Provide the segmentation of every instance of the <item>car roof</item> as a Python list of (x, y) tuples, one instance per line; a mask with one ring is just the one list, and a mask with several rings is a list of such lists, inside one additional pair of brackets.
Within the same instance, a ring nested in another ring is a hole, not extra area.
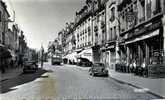
[(105, 64), (103, 63), (93, 63), (96, 64)]

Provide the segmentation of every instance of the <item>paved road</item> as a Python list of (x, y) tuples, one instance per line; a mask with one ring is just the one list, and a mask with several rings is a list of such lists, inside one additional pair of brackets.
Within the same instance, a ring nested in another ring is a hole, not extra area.
[(67, 99), (112, 99), (137, 100), (135, 99), (142, 100), (146, 100), (155, 98), (157, 98), (152, 95), (144, 92), (145, 91), (141, 92), (137, 91), (137, 89), (127, 85), (118, 82), (109, 77), (93, 77), (88, 74), (88, 70), (87, 68), (83, 68), (71, 65), (57, 66), (52, 66), (49, 64), (44, 65), (45, 70), (41, 70), (37, 73), (33, 74), (23, 74), (14, 79), (8, 80), (1, 83), (0, 82), (1, 88), (2, 94), (1, 92), (0, 97), (4, 100), (46, 100)]

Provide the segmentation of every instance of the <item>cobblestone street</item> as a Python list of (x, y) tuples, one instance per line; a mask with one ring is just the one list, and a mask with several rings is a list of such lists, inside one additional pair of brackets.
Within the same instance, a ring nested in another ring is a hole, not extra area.
[[(88, 72), (88, 68), (79, 67), (74, 65), (53, 66), (47, 63), (44, 67), (45, 71), (40, 72), (40, 71), (35, 74), (23, 74), (14, 79), (11, 79), (7, 81), (2, 82), (1, 85), (3, 86), (2, 88), (3, 90), (4, 88), (4, 93), (1, 94), (2, 100), (13, 100), (39, 100), (43, 99), (47, 100), (66, 99), (124, 99), (137, 100), (135, 99), (142, 100), (147, 100), (157, 98), (150, 94), (146, 93), (144, 92), (146, 91), (137, 91), (139, 90), (126, 84), (120, 83), (116, 81), (109, 77), (94, 77), (90, 76)], [(24, 80), (29, 80), (29, 81), (23, 84), (18, 84), (17, 86), (12, 85)], [(10, 87), (9, 91), (5, 91), (8, 87)], [(9, 86), (14, 86), (15, 87), (11, 87)], [(29, 79), (32, 78), (33, 76), (33, 79)], [(11, 81), (16, 80), (13, 82)], [(7, 84), (9, 85), (4, 85)]]

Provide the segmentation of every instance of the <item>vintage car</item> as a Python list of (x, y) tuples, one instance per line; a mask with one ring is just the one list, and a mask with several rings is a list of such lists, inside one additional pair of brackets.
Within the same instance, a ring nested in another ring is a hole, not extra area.
[(94, 76), (97, 75), (101, 75), (108, 76), (108, 71), (106, 66), (102, 63), (94, 63), (90, 69), (89, 70), (90, 75)]
[(38, 69), (38, 65), (36, 61), (26, 61), (24, 64), (23, 72), (25, 73), (32, 72), (36, 72)]

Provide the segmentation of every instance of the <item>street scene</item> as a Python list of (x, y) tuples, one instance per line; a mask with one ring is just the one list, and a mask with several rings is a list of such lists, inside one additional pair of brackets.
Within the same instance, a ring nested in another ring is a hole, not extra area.
[(154, 99), (158, 98), (158, 97), (151, 94), (146, 91), (142, 91), (138, 88), (127, 85), (129, 84), (121, 83), (111, 78), (107, 77), (94, 77), (90, 76), (88, 70), (90, 68), (83, 68), (78, 66), (72, 65), (53, 66), (49, 63), (45, 63), (47, 64), (44, 64), (44, 70), (39, 70), (37, 73), (33, 74), (23, 74), (9, 80), (1, 82), (2, 90), (0, 91), (4, 94), (1, 95), (2, 99), (3, 100), (43, 100), (74, 99), (115, 99), (134, 100), (138, 99), (141, 100), (145, 100)]
[(0, 0), (0, 100), (61, 100), (65, 99), (74, 100), (80, 99), (85, 100), (165, 100), (165, 0)]

